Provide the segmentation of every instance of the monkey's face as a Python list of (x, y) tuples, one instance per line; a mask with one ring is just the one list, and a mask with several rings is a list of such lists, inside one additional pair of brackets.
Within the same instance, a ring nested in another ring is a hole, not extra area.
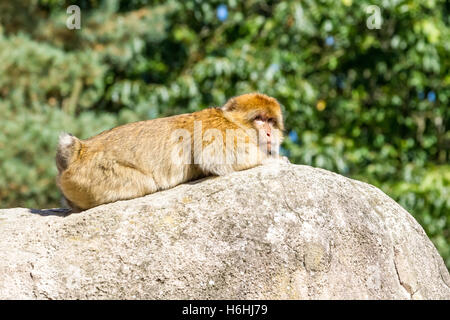
[(282, 131), (284, 130), (281, 108), (277, 100), (264, 94), (256, 93), (251, 93), (235, 97), (229, 100), (221, 109), (228, 115), (227, 118), (239, 122), (245, 126), (255, 129), (257, 133), (259, 146), (265, 154), (278, 154), (280, 145), (283, 139)]
[(254, 118), (252, 123), (254, 128), (258, 131), (258, 141), (260, 149), (267, 154), (272, 155), (276, 155), (279, 153), (279, 149), (282, 139), (282, 133), (280, 127), (277, 123), (277, 119), (263, 114), (258, 114)]

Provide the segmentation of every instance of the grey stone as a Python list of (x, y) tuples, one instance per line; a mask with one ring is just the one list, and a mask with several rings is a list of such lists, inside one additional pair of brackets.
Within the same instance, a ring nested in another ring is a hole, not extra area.
[(77, 214), (66, 215), (60, 210), (36, 210), (19, 208), (0, 210), (0, 299), (450, 299), (450, 277), (442, 259), (422, 228), (408, 212), (377, 188), (321, 169), (281, 162), (274, 163), (222, 177), (213, 177), (178, 186), (172, 189), (136, 199), (108, 204)]

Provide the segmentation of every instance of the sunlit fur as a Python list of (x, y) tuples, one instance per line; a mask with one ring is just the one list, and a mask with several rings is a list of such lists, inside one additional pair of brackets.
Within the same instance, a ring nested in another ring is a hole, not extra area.
[[(117, 127), (83, 141), (69, 134), (61, 134), (56, 157), (58, 172), (57, 183), (74, 213), (106, 203), (139, 197), (172, 187), (185, 182), (209, 175), (224, 175), (234, 171), (244, 170), (261, 164), (268, 155), (260, 148), (269, 142), (257, 139), (257, 135), (245, 130), (256, 129), (254, 119), (259, 116), (271, 120), (271, 151), (276, 157), (278, 147), (282, 140), (283, 121), (280, 106), (274, 98), (258, 93), (252, 93), (231, 98), (223, 107), (211, 108), (189, 114), (132, 123)], [(243, 150), (238, 148), (237, 141), (242, 139), (256, 150), (258, 155), (251, 157), (247, 148)], [(176, 137), (176, 131), (185, 132), (185, 139)], [(234, 130), (235, 136), (228, 135), (229, 143), (227, 144), (227, 131)], [(194, 128), (201, 133), (200, 138), (194, 132)], [(189, 151), (182, 157), (182, 150)], [(236, 157), (239, 157), (245, 161), (236, 161)], [(200, 154), (195, 154), (195, 150), (201, 150)]]

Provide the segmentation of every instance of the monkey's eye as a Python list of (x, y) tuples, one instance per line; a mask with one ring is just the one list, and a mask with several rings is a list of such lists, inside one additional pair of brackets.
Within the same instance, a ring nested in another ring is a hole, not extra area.
[(255, 117), (254, 120), (255, 121), (264, 121), (263, 117), (259, 115)]
[(270, 118), (269, 120), (268, 118), (268, 122), (273, 125), (276, 125), (276, 120), (274, 118)]

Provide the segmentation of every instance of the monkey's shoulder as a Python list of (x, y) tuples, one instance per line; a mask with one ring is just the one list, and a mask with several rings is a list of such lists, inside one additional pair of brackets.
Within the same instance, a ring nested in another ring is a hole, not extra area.
[(219, 128), (224, 126), (229, 128), (230, 122), (225, 116), (222, 109), (213, 107), (215, 108), (208, 108), (198, 111), (192, 113), (182, 114), (166, 118), (168, 122), (176, 128), (190, 128), (192, 129), (196, 122), (203, 127), (215, 127)]

